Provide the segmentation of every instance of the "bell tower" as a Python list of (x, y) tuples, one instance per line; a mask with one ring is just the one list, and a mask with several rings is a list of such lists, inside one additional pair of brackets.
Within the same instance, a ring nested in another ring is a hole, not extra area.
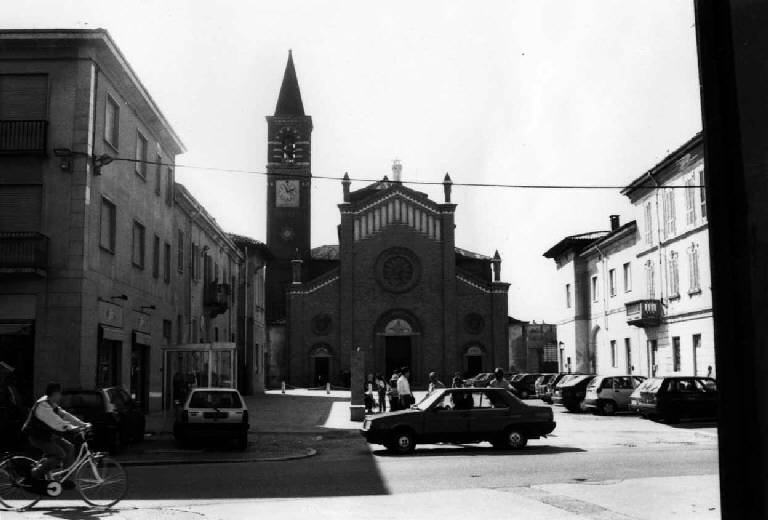
[(267, 238), (267, 245), (274, 257), (267, 266), (266, 279), (266, 290), (267, 320), (271, 322), (285, 318), (285, 287), (292, 282), (292, 259), (303, 259), (304, 270), (308, 268), (310, 257), (311, 231), (311, 144), (312, 118), (305, 115), (291, 50), (288, 59), (274, 114), (266, 117), (268, 126)]

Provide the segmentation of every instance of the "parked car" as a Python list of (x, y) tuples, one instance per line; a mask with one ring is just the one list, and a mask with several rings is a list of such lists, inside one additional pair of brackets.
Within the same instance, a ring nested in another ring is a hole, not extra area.
[(142, 409), (121, 386), (96, 389), (67, 389), (63, 391), (61, 405), (66, 410), (81, 419), (93, 425), (93, 445), (114, 452), (119, 451), (122, 445), (143, 440), (145, 425), (145, 417)]
[(464, 381), (465, 386), (472, 387), (480, 387), (478, 388), (486, 387), (494, 377), (494, 373), (480, 373)]
[(497, 448), (519, 449), (525, 446), (528, 440), (548, 435), (556, 428), (551, 407), (527, 405), (506, 390), (498, 388), (457, 389), (441, 389), (430, 394), (419, 403), (409, 409), (373, 417), (365, 420), (361, 433), (369, 443), (384, 445), (388, 450), (400, 454), (410, 453), (418, 443), (450, 442), (455, 443), (472, 443), (489, 441)]
[(555, 386), (559, 383), (565, 378), (575, 374), (563, 373), (558, 373), (551, 379), (549, 381), (541, 394), (536, 395), (546, 403), (552, 404), (552, 399), (554, 392)]
[(548, 383), (554, 379), (558, 374), (543, 374), (538, 378), (537, 378), (534, 384), (535, 396), (540, 399), (543, 399)]
[(670, 423), (678, 422), (682, 417), (695, 418), (716, 418), (718, 409), (717, 403), (718, 397), (716, 381), (712, 378), (700, 377), (671, 376), (651, 378), (637, 388), (630, 397), (630, 407), (646, 417), (659, 417)]
[(564, 378), (561, 382), (556, 385), (553, 397), (553, 403), (556, 405), (561, 405), (571, 412), (577, 412), (582, 410), (582, 404), (586, 394), (586, 389), (589, 383), (597, 376), (593, 375), (574, 375), (568, 378)]
[(535, 384), (538, 379), (542, 374), (540, 373), (524, 373), (515, 378), (514, 380), (510, 382), (514, 390), (516, 395), (522, 399), (526, 399), (536, 395)]
[(240, 394), (236, 389), (224, 388), (198, 388), (191, 391), (184, 402), (183, 406), (178, 410), (174, 426), (174, 437), (179, 444), (186, 445), (193, 441), (216, 439), (235, 441), (240, 449), (245, 450), (248, 444), (249, 417), (248, 410)]
[(590, 411), (597, 414), (612, 415), (619, 411), (626, 411), (630, 409), (630, 397), (633, 392), (646, 378), (642, 376), (623, 375), (625, 376), (598, 376), (593, 379), (587, 387), (584, 402), (584, 407), (585, 411)]

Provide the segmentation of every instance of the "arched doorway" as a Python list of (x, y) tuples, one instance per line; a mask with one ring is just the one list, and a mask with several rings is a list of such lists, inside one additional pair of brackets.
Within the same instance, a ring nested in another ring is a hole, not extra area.
[(332, 354), (329, 346), (323, 343), (313, 346), (310, 352), (310, 356), (313, 376), (312, 383), (312, 387), (324, 387), (329, 380), (330, 375)]
[(421, 330), (418, 321), (414, 315), (407, 310), (395, 309), (383, 314), (377, 321), (374, 332), (376, 339), (376, 353), (374, 365), (370, 367), (375, 372), (382, 372), (387, 378), (397, 369), (404, 367), (409, 367), (411, 371), (411, 380), (412, 384), (420, 379), (421, 361), (418, 354), (418, 346)]
[(473, 343), (464, 347), (463, 353), (462, 368), (463, 366), (464, 377), (469, 378), (485, 371), (486, 359), (486, 352), (484, 347), (478, 343)]

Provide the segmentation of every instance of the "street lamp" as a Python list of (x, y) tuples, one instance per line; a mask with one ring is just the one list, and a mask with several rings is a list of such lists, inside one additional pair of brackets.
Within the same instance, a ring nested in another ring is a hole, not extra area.
[(74, 151), (68, 148), (54, 148), (53, 151), (55, 156), (62, 159), (60, 166), (62, 170), (71, 171), (72, 168), (71, 161), (72, 156), (89, 158), (92, 162), (94, 175), (100, 175), (102, 166), (109, 164), (114, 161), (114, 157), (107, 154), (103, 154), (99, 156), (95, 156), (84, 152)]

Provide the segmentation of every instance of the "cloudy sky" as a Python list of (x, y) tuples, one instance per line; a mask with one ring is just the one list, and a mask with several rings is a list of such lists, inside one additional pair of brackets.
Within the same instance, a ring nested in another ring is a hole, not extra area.
[[(313, 116), (313, 173), (320, 175), (378, 178), (390, 172), (392, 158), (402, 160), (404, 180), (440, 181), (447, 171), (456, 182), (625, 185), (701, 129), (692, 0), (610, 1), (400, 1), (378, 2), (314, 0), (277, 2), (193, 0), (120, 1), (55, 0), (0, 3), (0, 27), (39, 27), (107, 28), (189, 149), (176, 160), (182, 164), (262, 171), (266, 163), (266, 115), (273, 113), (288, 50), (292, 48), (306, 111)], [(502, 275), (510, 284), (510, 314), (525, 320), (553, 320), (561, 303), (561, 288), (553, 284), (554, 264), (540, 255), (565, 235), (607, 228), (609, 214), (621, 214), (623, 222), (635, 217), (633, 207), (615, 190), (558, 191), (455, 187), (458, 246), (490, 255), (497, 248), (504, 259)], [(227, 230), (265, 239), (265, 178), (261, 175), (208, 172), (178, 168), (178, 177)], [(313, 196), (313, 245), (335, 243), (341, 187), (337, 181), (315, 180)], [(420, 188), (441, 202), (442, 187)]]

